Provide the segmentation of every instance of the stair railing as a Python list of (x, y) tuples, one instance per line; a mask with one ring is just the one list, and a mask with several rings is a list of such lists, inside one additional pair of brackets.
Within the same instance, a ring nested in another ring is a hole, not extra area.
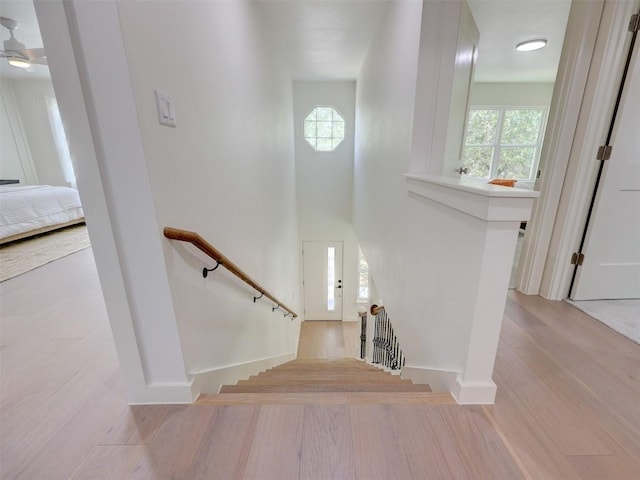
[(366, 342), (367, 320), (367, 310), (359, 313), (360, 320), (361, 324), (360, 347), (360, 358), (365, 360), (366, 352)]
[(389, 319), (384, 306), (371, 305), (371, 312), (375, 317), (372, 363), (376, 364), (380, 364), (392, 370), (400, 370), (404, 365), (406, 360), (401, 349), (390, 320)]
[(276, 298), (269, 292), (250, 277), (235, 264), (209, 243), (198, 234), (194, 232), (170, 227), (165, 227), (163, 231), (165, 237), (169, 239), (190, 243), (214, 260), (216, 264), (213, 268), (209, 269), (204, 267), (202, 271), (203, 278), (207, 278), (209, 272), (216, 270), (220, 266), (222, 266), (241, 280), (261, 294), (253, 297), (254, 304), (259, 299), (266, 297), (276, 304), (272, 308), (272, 312), (280, 309), (286, 312), (285, 317), (290, 315), (292, 319), (298, 316), (294, 311)]

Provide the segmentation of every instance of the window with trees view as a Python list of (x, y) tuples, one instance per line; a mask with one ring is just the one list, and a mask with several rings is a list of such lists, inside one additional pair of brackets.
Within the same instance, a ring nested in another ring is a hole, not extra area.
[(473, 107), (470, 109), (463, 151), (463, 164), (468, 170), (468, 175), (481, 178), (511, 178), (530, 183), (535, 180), (546, 120), (547, 109), (542, 107)]

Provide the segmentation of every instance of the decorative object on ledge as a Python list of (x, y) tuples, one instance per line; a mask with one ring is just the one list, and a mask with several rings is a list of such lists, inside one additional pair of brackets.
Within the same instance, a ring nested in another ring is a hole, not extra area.
[(366, 340), (367, 318), (367, 312), (366, 310), (359, 313), (361, 324), (361, 332), (360, 339), (361, 343), (360, 348), (360, 358), (365, 360), (366, 352)]
[(261, 293), (260, 297), (254, 297), (254, 302), (263, 296), (269, 299), (278, 306), (273, 308), (273, 312), (280, 307), (291, 315), (293, 320), (298, 316), (292, 309), (286, 306), (251, 278), (235, 264), (209, 243), (196, 233), (171, 227), (165, 227), (163, 231), (165, 237), (169, 239), (190, 243), (211, 258), (217, 262), (216, 266), (212, 269), (203, 268), (203, 276), (207, 277), (208, 272), (216, 269), (221, 265), (230, 272), (256, 290)]
[(372, 363), (376, 364), (380, 364), (392, 370), (400, 370), (404, 365), (406, 360), (400, 347), (392, 326), (385, 309), (383, 306), (372, 305), (371, 311), (375, 316), (375, 324), (373, 344), (373, 354)]
[(503, 179), (497, 178), (489, 181), (488, 184), (497, 185), (508, 187), (514, 187), (517, 180), (515, 179)]

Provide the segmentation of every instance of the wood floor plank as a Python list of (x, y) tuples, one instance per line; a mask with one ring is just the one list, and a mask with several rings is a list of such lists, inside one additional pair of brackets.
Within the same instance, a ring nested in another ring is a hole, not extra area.
[(444, 421), (437, 408), (431, 408), (427, 409), (414, 406), (400, 405), (393, 405), (391, 410), (402, 448), (406, 454), (411, 473), (411, 478), (450, 479), (456, 479), (460, 480), (469, 479), (456, 445)]
[[(5, 463), (10, 463), (10, 467), (4, 466), (3, 471), (13, 472), (14, 476), (31, 463), (32, 459), (55, 438), (59, 431), (83, 409), (96, 393), (104, 388), (105, 382), (115, 374), (121, 380), (121, 375), (117, 370), (117, 364), (110, 359), (113, 354), (113, 349), (108, 349), (96, 352), (96, 356), (82, 366), (80, 371), (55, 391), (43, 402), (37, 401), (32, 410), (19, 411), (25, 404), (19, 400), (12, 404), (7, 413), (3, 412), (2, 425), (2, 438), (0, 444), (0, 451)], [(121, 390), (119, 401), (120, 412), (125, 406), (124, 394)], [(102, 412), (96, 412), (96, 418), (102, 418)], [(9, 412), (14, 413), (16, 419), (9, 417)], [(25, 398), (27, 406), (32, 398)], [(9, 424), (5, 432), (5, 422)], [(32, 432), (39, 432), (35, 436)]]
[(568, 459), (583, 480), (637, 480), (640, 476), (638, 470), (632, 470), (615, 456), (611, 455), (607, 456), (567, 456)]
[[(588, 418), (584, 418), (560, 397), (551, 390), (543, 379), (526, 369), (526, 365), (517, 355), (511, 346), (506, 341), (501, 347), (502, 356), (496, 360), (496, 370), (495, 377), (500, 380), (500, 385), (517, 403), (518, 407), (522, 412), (522, 419), (529, 423), (535, 423), (544, 429), (555, 446), (565, 455), (607, 455), (612, 453), (605, 442), (606, 434)], [(505, 324), (505, 330), (509, 330), (511, 326)]]
[(120, 373), (116, 372), (94, 395), (38, 452), (36, 456), (30, 459), (24, 469), (13, 478), (17, 480), (32, 480), (40, 477), (44, 471), (49, 479), (63, 479), (70, 478), (78, 468), (79, 464), (85, 460), (94, 448), (113, 418), (119, 416), (125, 407), (124, 402), (124, 383)]
[(322, 480), (326, 479), (345, 480), (352, 480), (356, 478), (351, 428), (350, 414), (348, 406), (305, 406), (300, 475), (299, 479), (310, 480)]
[(113, 479), (123, 479), (127, 478), (137, 463), (143, 452), (144, 445), (97, 445), (79, 469), (71, 478), (71, 480), (90, 480)]
[(527, 310), (512, 302), (508, 302), (504, 313), (515, 322), (514, 323), (523, 327), (541, 349), (549, 353), (564, 368), (594, 391), (608, 392), (604, 400), (621, 416), (631, 425), (635, 433), (640, 435), (640, 402), (630, 402), (629, 399), (638, 398), (638, 392), (625, 382), (621, 382), (590, 356), (570, 342), (565, 341), (551, 329)]
[(204, 442), (190, 472), (184, 478), (196, 480), (206, 480), (218, 478), (229, 480), (243, 479), (249, 454), (257, 426), (258, 421), (259, 407), (255, 406), (237, 406), (235, 407), (218, 407), (216, 419), (205, 436)]
[(405, 451), (402, 447), (401, 440), (393, 420), (391, 407), (387, 405), (371, 405), (369, 406), (354, 406), (350, 407), (356, 475), (359, 480), (380, 480), (425, 478), (412, 476), (411, 468)]
[[(3, 438), (11, 433), (19, 426), (31, 420), (38, 410), (55, 401), (55, 397), (62, 397), (66, 391), (70, 392), (80, 383), (93, 384), (96, 388), (112, 375), (113, 371), (119, 367), (108, 326), (104, 327), (83, 341), (65, 355), (59, 358), (40, 371), (25, 379), (20, 386), (0, 399), (0, 421), (2, 428), (0, 434)], [(71, 404), (82, 405), (86, 399), (74, 397), (70, 400)], [(90, 390), (85, 390), (82, 395), (91, 395)]]
[(297, 480), (300, 476), (300, 461), (302, 454), (302, 440), (304, 416), (304, 406), (265, 405), (260, 407), (257, 425), (252, 445), (248, 456), (244, 479), (249, 480), (264, 480), (268, 479), (289, 480)]
[(145, 445), (139, 461), (128, 478), (138, 480), (186, 479), (195, 467), (195, 463), (200, 454), (206, 440), (206, 436), (210, 433), (218, 411), (215, 407), (205, 407), (201, 408), (188, 408), (174, 413), (168, 417), (149, 445)]
[(82, 341), (78, 339), (53, 340), (49, 338), (36, 337), (27, 339), (17, 344), (13, 343), (0, 352), (0, 394), (3, 399), (13, 393), (35, 376), (65, 355)]
[(100, 445), (123, 445), (148, 444), (153, 438), (166, 419), (173, 414), (179, 413), (188, 407), (185, 405), (134, 405), (124, 409), (122, 413), (108, 430), (104, 438), (100, 441)]
[(546, 479), (579, 480), (579, 476), (565, 457), (553, 444), (552, 440), (544, 429), (536, 423), (529, 423), (518, 407), (517, 402), (510, 398), (507, 392), (499, 386), (495, 405), (482, 407), (492, 423), (495, 429), (501, 433), (516, 462), (520, 465), (524, 476), (530, 480)]
[(468, 478), (474, 479), (481, 478), (490, 478), (516, 480), (525, 478), (520, 469), (501, 439), (485, 416), (480, 407), (440, 406), (438, 410), (449, 429), (449, 433), (457, 444), (459, 454), (463, 460), (463, 464), (468, 473)]
[[(640, 459), (637, 454), (640, 449), (640, 437), (629, 426), (628, 422), (614, 410), (610, 406), (604, 397), (608, 395), (607, 391), (594, 390), (584, 383), (540, 346), (519, 326), (513, 323), (509, 318), (505, 318), (496, 367), (496, 379), (500, 393), (503, 383), (499, 376), (502, 367), (503, 349), (513, 348), (527, 366), (526, 370), (518, 370), (519, 375), (526, 379), (528, 375), (535, 375), (545, 383), (550, 391), (579, 416), (581, 424), (596, 425), (595, 430), (606, 433), (604, 438), (600, 432), (599, 437), (612, 452), (640, 472)], [(628, 399), (632, 405), (638, 402), (633, 397)], [(546, 389), (538, 392), (539, 396), (545, 395)], [(530, 417), (526, 417), (520, 420), (526, 422)], [(496, 401), (496, 408), (500, 405)], [(509, 386), (508, 381), (504, 385)]]

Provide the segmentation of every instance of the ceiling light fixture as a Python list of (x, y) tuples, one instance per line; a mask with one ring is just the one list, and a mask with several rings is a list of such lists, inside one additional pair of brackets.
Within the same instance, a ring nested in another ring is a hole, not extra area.
[(8, 58), (8, 62), (11, 66), (19, 68), (29, 68), (32, 64), (27, 60), (22, 59), (18, 58)]
[(545, 47), (547, 43), (547, 39), (534, 39), (536, 40), (531, 40), (519, 43), (516, 47), (516, 50), (521, 51), (532, 51), (540, 49)]

